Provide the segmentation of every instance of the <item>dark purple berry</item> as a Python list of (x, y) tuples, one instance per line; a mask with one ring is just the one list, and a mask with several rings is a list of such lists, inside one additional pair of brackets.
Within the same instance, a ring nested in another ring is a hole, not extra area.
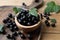
[(19, 24), (21, 21), (19, 18), (18, 20)]
[(12, 23), (13, 26), (16, 26), (16, 24), (14, 20)]
[(14, 30), (18, 31), (20, 29), (16, 26), (15, 25)]
[(19, 32), (17, 33), (20, 35), (23, 33)]
[(11, 39), (11, 35), (9, 33), (7, 36), (8, 39)]
[(46, 19), (49, 20), (51, 19), (47, 16)]
[(29, 22), (27, 22), (27, 26), (30, 26), (32, 24)]
[(23, 6), (28, 6), (24, 3), (22, 3)]
[(40, 16), (42, 20), (43, 18), (43, 16), (40, 12)]
[(34, 37), (32, 35), (28, 34), (27, 36), (30, 40)]
[(4, 34), (8, 33), (4, 30), (2, 32), (2, 34), (6, 35)]
[(11, 32), (12, 32), (16, 31), (12, 28), (10, 28)]
[(50, 23), (48, 22), (47, 21), (46, 26), (50, 26)]
[(10, 40), (16, 40), (16, 38), (13, 34), (12, 36), (12, 39)]
[(13, 17), (11, 13), (7, 15), (9, 16), (8, 17), (12, 18)]
[(51, 24), (52, 27), (56, 27), (56, 25), (55, 24)]
[(47, 17), (47, 15), (44, 15), (44, 17)]
[(20, 34), (20, 36), (22, 39), (26, 39), (27, 38), (23, 35), (25, 34)]
[(35, 0), (36, 3), (40, 2), (38, 1), (40, 0)]
[(10, 28), (11, 24), (12, 23), (7, 23), (7, 28)]
[(18, 34), (19, 33), (15, 32), (11, 35), (18, 36)]
[(45, 24), (48, 23), (48, 20), (45, 20)]

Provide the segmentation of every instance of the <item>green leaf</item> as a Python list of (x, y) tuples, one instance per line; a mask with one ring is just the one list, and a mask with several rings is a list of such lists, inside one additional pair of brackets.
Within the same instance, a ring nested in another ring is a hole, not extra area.
[(4, 26), (0, 24), (0, 32), (2, 32)]
[(14, 7), (13, 10), (16, 14), (22, 10), (21, 8)]
[(56, 19), (51, 19), (52, 24), (53, 23), (56, 23)]
[(44, 13), (48, 13), (52, 12), (52, 7), (46, 7), (44, 11)]
[(18, 12), (17, 7), (14, 7), (13, 10), (17, 15)]
[(46, 6), (45, 12), (48, 13), (53, 12), (53, 7), (56, 5), (54, 1), (49, 2), (47, 4), (47, 8)]
[(60, 6), (55, 4), (55, 3), (56, 2), (52, 1), (47, 3), (47, 7), (45, 8), (44, 13), (56, 12), (56, 13), (59, 12), (60, 12)]
[(52, 2), (48, 2), (47, 5), (49, 7), (54, 7), (52, 6), (56, 5), (54, 1), (50, 1)]
[(18, 12), (21, 12), (22, 9), (21, 8), (17, 8)]
[(60, 11), (60, 6), (58, 5), (57, 5), (53, 7), (54, 12), (56, 12), (56, 13)]
[(38, 17), (38, 14), (36, 13), (38, 13), (36, 8), (33, 8), (29, 10), (29, 14), (33, 15), (37, 17)]

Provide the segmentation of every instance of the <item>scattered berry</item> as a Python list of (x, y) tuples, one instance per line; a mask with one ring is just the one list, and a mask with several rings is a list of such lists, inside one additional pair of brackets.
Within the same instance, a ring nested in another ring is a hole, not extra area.
[(11, 39), (11, 35), (9, 33), (6, 37), (9, 39)]
[(18, 34), (19, 33), (15, 32), (11, 35), (18, 36)]
[(46, 26), (50, 26), (50, 25), (49, 21), (47, 24), (46, 22)]
[(27, 38), (23, 35), (25, 34), (20, 34), (20, 36), (22, 39), (26, 39)]
[(56, 27), (56, 25), (55, 24), (51, 24), (52, 27)]
[(47, 16), (46, 19), (49, 20), (51, 19)]
[(13, 18), (12, 14), (10, 13), (9, 12), (8, 17)]

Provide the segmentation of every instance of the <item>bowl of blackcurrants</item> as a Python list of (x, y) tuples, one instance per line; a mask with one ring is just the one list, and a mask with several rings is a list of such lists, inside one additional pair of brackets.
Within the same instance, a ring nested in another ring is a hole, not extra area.
[(41, 22), (41, 20), (39, 15), (38, 13), (38, 17), (37, 17), (33, 15), (29, 14), (29, 10), (21, 10), (21, 12), (17, 13), (15, 17), (15, 22), (19, 29), (24, 30), (22, 31), (28, 32), (32, 31), (36, 29), (40, 26)]

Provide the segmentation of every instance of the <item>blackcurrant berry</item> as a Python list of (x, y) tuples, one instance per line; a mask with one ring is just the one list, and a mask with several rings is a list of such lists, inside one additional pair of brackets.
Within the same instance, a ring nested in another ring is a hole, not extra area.
[(56, 25), (55, 24), (51, 24), (52, 27), (56, 27)]
[(18, 19), (19, 24), (22, 20)]
[(2, 34), (6, 35), (4, 34), (8, 33), (4, 30), (2, 32)]
[(34, 37), (33, 36), (29, 34), (27, 35), (30, 40)]
[(48, 20), (45, 20), (45, 24), (48, 23)]
[(19, 32), (17, 33), (20, 35), (23, 33)]
[(18, 31), (20, 29), (16, 26), (15, 25), (14, 30)]
[(46, 22), (46, 26), (50, 26), (50, 25), (49, 21), (47, 24)]
[(12, 34), (12, 39), (10, 40), (16, 40), (15, 36), (13, 35)]
[(51, 19), (47, 16), (46, 19), (49, 20)]
[(9, 29), (13, 32), (16, 31), (12, 28)]
[(11, 23), (7, 23), (7, 28), (10, 28)]
[(23, 35), (25, 34), (20, 34), (20, 36), (22, 39), (26, 39), (27, 38)]
[(44, 15), (44, 17), (47, 17), (47, 15)]
[(36, 3), (40, 2), (38, 1), (40, 0), (35, 0)]
[(12, 18), (13, 17), (11, 13), (10, 14), (9, 12), (8, 17)]
[(19, 33), (15, 32), (11, 35), (18, 36), (18, 34)]
[(9, 33), (6, 37), (9, 39), (11, 39), (11, 35)]
[(28, 21), (27, 26), (30, 26), (32, 24), (29, 22)]
[(41, 13), (40, 15), (41, 19), (43, 19), (43, 15)]
[(6, 18), (5, 20), (4, 18), (3, 23), (6, 24), (7, 22)]
[(21, 4), (24, 6), (26, 6), (26, 4), (24, 3)]

